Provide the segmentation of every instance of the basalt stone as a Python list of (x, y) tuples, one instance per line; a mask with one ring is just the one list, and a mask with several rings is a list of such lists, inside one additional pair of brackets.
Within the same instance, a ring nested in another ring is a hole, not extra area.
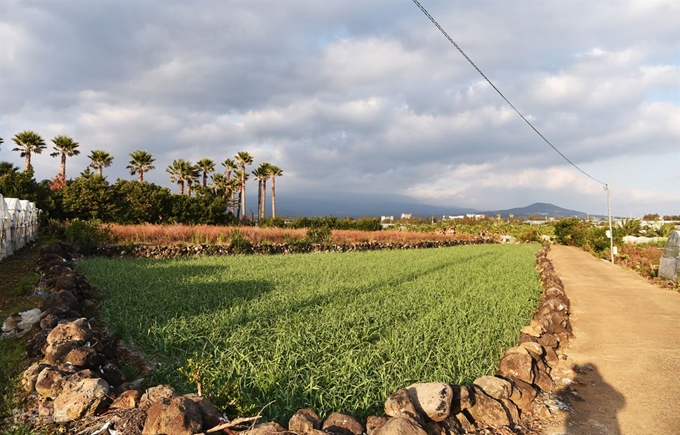
[(503, 405), (503, 406), (509, 418), (512, 423), (520, 423), (520, 410), (515, 403), (508, 399), (502, 399), (498, 401)]
[(33, 336), (33, 338), (28, 341), (25, 348), (29, 358), (37, 357), (43, 354), (42, 350), (47, 341), (47, 337), (51, 331), (48, 329), (43, 329)]
[(545, 347), (553, 348), (554, 349), (558, 348), (559, 345), (559, 341), (555, 335), (551, 334), (543, 334), (538, 338), (537, 342), (541, 345)]
[(109, 402), (108, 394), (109, 392), (109, 385), (102, 379), (96, 378), (94, 379), (82, 379), (69, 393), (61, 394), (54, 400), (54, 412), (53, 417), (55, 422), (66, 422), (75, 420), (82, 417), (95, 415), (99, 411), (103, 409)]
[(424, 429), (409, 418), (393, 418), (388, 421), (381, 427), (373, 432), (374, 435), (427, 435)]
[(62, 385), (62, 389), (61, 394), (68, 393), (75, 390), (79, 385), (82, 380), (87, 379), (98, 379), (99, 377), (96, 373), (89, 369), (85, 369), (68, 375), (65, 375), (65, 379)]
[(101, 354), (102, 352), (107, 359), (113, 360), (117, 358), (118, 354), (118, 338), (107, 337), (105, 336), (100, 339), (101, 345), (102, 343), (102, 347)]
[(112, 409), (125, 409), (134, 408), (138, 405), (141, 394), (138, 390), (128, 390), (121, 393), (111, 404), (109, 408)]
[(554, 387), (554, 383), (552, 379), (549, 374), (545, 371), (539, 370), (536, 378), (535, 385), (539, 387), (542, 390), (546, 392), (552, 392)]
[(49, 313), (43, 317), (40, 322), (40, 326), (42, 330), (50, 330), (56, 326), (59, 320), (59, 317), (54, 314)]
[(62, 290), (67, 290), (73, 294), (77, 286), (76, 278), (74, 273), (66, 273), (68, 274), (63, 274), (57, 277), (54, 284), (54, 290), (58, 292)]
[(78, 300), (70, 291), (66, 290), (62, 290), (56, 293), (49, 293), (48, 295), (40, 307), (41, 311), (49, 311), (50, 307), (62, 306), (67, 308), (68, 310), (79, 311), (80, 307)]
[(526, 409), (533, 401), (537, 397), (538, 393), (533, 385), (519, 379), (515, 379), (513, 382), (513, 393), (510, 399), (521, 409)]
[(218, 425), (222, 422), (222, 414), (207, 398), (193, 394), (186, 394), (185, 397), (193, 401), (198, 405), (204, 430), (208, 430)]
[(82, 344), (82, 342), (74, 341), (61, 341), (59, 342), (49, 343), (43, 348), (43, 352), (45, 356), (46, 361), (52, 365), (56, 365), (62, 363), (66, 361), (66, 357), (69, 353), (69, 352), (78, 347)]
[(556, 352), (555, 351), (552, 347), (544, 347), (544, 353), (545, 351), (544, 359), (547, 365), (552, 368), (555, 368), (559, 362), (559, 357), (558, 357)]
[(477, 433), (476, 428), (474, 424), (473, 419), (469, 414), (467, 410), (463, 413), (455, 414), (456, 421), (457, 420), (464, 431), (463, 433)]
[(510, 398), (513, 392), (513, 387), (511, 383), (505, 379), (492, 376), (485, 376), (475, 380), (473, 383), (484, 391), (488, 395), (498, 400)]
[(35, 390), (35, 388), (38, 376), (48, 365), (35, 362), (28, 369), (23, 372), (22, 377), (22, 386), (26, 392), (31, 392)]
[(406, 388), (410, 398), (411, 403), (413, 403), (416, 409), (421, 415), (426, 416), (429, 420), (437, 422), (446, 419), (450, 414), (453, 395), (453, 390), (448, 384), (440, 383), (417, 383)]
[(536, 354), (540, 357), (544, 354), (544, 351), (540, 344), (539, 344), (535, 342), (527, 342), (520, 344), (519, 348), (520, 347), (521, 347), (530, 351)]
[(440, 422), (428, 422), (424, 428), (428, 435), (455, 435), (464, 434), (465, 432), (459, 420), (454, 416), (449, 416), (444, 420)]
[(464, 433), (464, 429), (462, 425), (458, 419), (453, 416), (449, 416), (448, 418), (438, 423), (445, 431), (446, 435), (456, 435)]
[(494, 426), (507, 426), (514, 422), (512, 422), (508, 413), (502, 403), (485, 394), (482, 389), (478, 387), (474, 387), (475, 405), (467, 410), (469, 414), (473, 419), (475, 424), (479, 427)]
[(80, 346), (69, 351), (65, 358), (66, 361), (77, 367), (92, 369), (97, 368), (104, 364), (106, 360), (104, 356), (96, 352), (95, 348), (84, 346)]
[(314, 410), (310, 408), (305, 408), (297, 411), (290, 419), (288, 425), (288, 430), (301, 434), (305, 434), (310, 433), (314, 430), (320, 430), (322, 423), (320, 418)]
[(256, 426), (252, 429), (241, 433), (243, 435), (280, 435), (284, 433), (288, 433), (284, 427), (279, 424), (275, 422), (266, 422)]
[(52, 366), (47, 366), (37, 376), (35, 383), (35, 390), (42, 396), (46, 398), (56, 398), (61, 392), (66, 378), (63, 373)]
[(66, 341), (79, 341), (84, 343), (89, 341), (92, 338), (93, 334), (89, 324), (86, 319), (82, 318), (74, 321), (57, 325), (50, 333), (47, 338), (47, 344)]
[(452, 385), (453, 395), (451, 410), (450, 414), (457, 414), (467, 409), (471, 408), (475, 404), (474, 400), (474, 396), (471, 390), (471, 387), (465, 386)]
[(198, 404), (191, 400), (183, 396), (175, 396), (170, 398), (166, 398), (156, 401), (147, 411), (147, 416), (142, 433), (144, 435), (163, 435), (167, 434), (180, 435), (192, 435), (202, 431), (203, 425)]
[(387, 398), (385, 405), (385, 414), (391, 417), (400, 417), (413, 419), (416, 423), (420, 424), (423, 422), (422, 418), (411, 401), (409, 393), (406, 389), (400, 389)]
[(125, 382), (125, 374), (114, 364), (109, 362), (101, 366), (99, 370), (101, 374), (101, 377), (107, 381), (111, 387), (116, 388)]
[(536, 376), (536, 372), (534, 360), (528, 353), (506, 353), (504, 357), (501, 360), (497, 374), (502, 377), (506, 378), (523, 380), (529, 383), (534, 383)]
[(322, 431), (338, 435), (360, 435), (364, 432), (364, 428), (360, 421), (352, 416), (338, 412), (334, 412), (325, 420), (322, 426)]
[[(366, 424), (366, 431), (367, 435), (374, 435), (375, 431), (376, 431), (387, 423), (388, 419), (386, 417), (376, 416), (368, 416)], [(294, 429), (289, 426), (289, 430), (294, 431)]]
[(139, 408), (144, 411), (148, 410), (154, 403), (162, 399), (169, 398), (175, 395), (175, 391), (171, 386), (167, 385), (160, 385), (147, 389), (142, 396), (139, 403)]

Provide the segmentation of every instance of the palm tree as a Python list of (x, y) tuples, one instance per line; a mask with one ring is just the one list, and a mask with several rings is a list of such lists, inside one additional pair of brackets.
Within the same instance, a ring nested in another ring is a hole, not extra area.
[(272, 193), (272, 218), (276, 218), (276, 210), (275, 187), (275, 178), (283, 176), (283, 170), (278, 167), (279, 166), (274, 165), (270, 165), (269, 169), (269, 173), (272, 180), (272, 187), (271, 185)]
[(253, 158), (248, 152), (244, 151), (239, 151), (235, 157), (235, 159), (239, 166), (240, 170), (241, 178), (240, 194), (241, 203), (240, 207), (241, 215), (241, 220), (244, 220), (247, 212), (246, 207), (246, 200), (245, 183), (247, 178), (247, 174), (245, 170), (246, 166), (253, 164)]
[(46, 146), (42, 137), (33, 131), (27, 130), (17, 134), (11, 139), (16, 143), (17, 147), (13, 148), (13, 151), (19, 151), (22, 158), (25, 157), (25, 170), (28, 170), (31, 166), (31, 156), (33, 153), (37, 154), (41, 154), (46, 147)]
[(4, 141), (2, 137), (0, 137), (0, 143), (1, 145)]
[(237, 169), (237, 167), (234, 161), (230, 159), (226, 159), (222, 164), (225, 168), (225, 175), (227, 180), (231, 179), (232, 170), (233, 171)]
[(261, 219), (265, 218), (266, 214), (266, 185), (267, 181), (271, 176), (271, 168), (274, 166), (267, 162), (262, 162), (258, 167), (257, 171), (259, 178), (260, 189), (258, 193), (258, 201), (259, 205), (258, 209), (259, 215)]
[(54, 152), (49, 155), (53, 157), (61, 157), (60, 172), (62, 178), (66, 181), (66, 158), (78, 155), (81, 153), (77, 148), (79, 147), (79, 143), (74, 141), (73, 138), (63, 135), (59, 135), (51, 140), (54, 144)]
[(206, 187), (207, 183), (208, 174), (215, 171), (215, 162), (209, 158), (205, 157), (200, 159), (197, 163), (197, 167), (202, 173), (202, 183), (203, 187)]
[(109, 167), (114, 159), (109, 153), (102, 150), (93, 150), (88, 157), (91, 161), (89, 167), (96, 169), (99, 176), (101, 177), (103, 172), (103, 167)]
[(237, 202), (238, 206), (238, 209), (236, 214), (239, 219), (243, 219), (243, 216), (247, 213), (243, 206), (245, 202), (243, 198), (245, 194), (245, 182), (249, 179), (249, 174), (244, 173), (240, 170), (236, 170), (234, 173), (233, 183), (235, 188), (234, 192), (238, 192), (238, 198)]
[(227, 198), (228, 185), (227, 180), (224, 174), (220, 173), (216, 173), (211, 176), (211, 182), (210, 186), (216, 194), (223, 198)]
[(228, 186), (230, 199), (229, 204), (229, 208), (231, 208), (233, 213), (235, 205), (236, 206), (240, 207), (240, 198), (237, 203), (235, 199), (236, 192), (240, 192), (241, 180), (240, 173), (239, 176), (227, 180), (227, 184)]
[(258, 203), (257, 207), (258, 215), (258, 219), (262, 219), (263, 215), (262, 208), (262, 191), (263, 181), (267, 175), (266, 174), (266, 168), (261, 163), (257, 168), (251, 172), (254, 177), (258, 182)]
[(131, 153), (130, 154), (131, 159), (128, 166), (125, 168), (129, 169), (131, 175), (138, 174), (138, 180), (140, 183), (143, 182), (143, 174), (156, 168), (152, 164), (155, 160), (153, 157), (153, 155), (144, 150), (138, 150)]
[(185, 180), (187, 184), (187, 195), (191, 197), (192, 187), (193, 183), (197, 181), (200, 175), (198, 166), (191, 163), (192, 162), (187, 162), (187, 166), (186, 170), (183, 175)]
[(180, 196), (184, 194), (184, 185), (185, 177), (184, 175), (189, 164), (186, 160), (182, 159), (177, 160), (173, 160), (172, 164), (165, 170), (170, 174), (171, 182), (176, 183), (178, 186)]

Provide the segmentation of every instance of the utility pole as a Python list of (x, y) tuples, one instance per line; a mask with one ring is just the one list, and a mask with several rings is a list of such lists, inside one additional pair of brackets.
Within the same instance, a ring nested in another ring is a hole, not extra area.
[(608, 221), (609, 219), (609, 230), (611, 262), (613, 265), (614, 263), (613, 239), (612, 220), (610, 205), (610, 193), (609, 188), (607, 183), (603, 186), (607, 193)]

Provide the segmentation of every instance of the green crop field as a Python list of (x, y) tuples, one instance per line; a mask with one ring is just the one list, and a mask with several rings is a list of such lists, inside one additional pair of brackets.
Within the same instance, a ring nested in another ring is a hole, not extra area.
[(521, 327), (530, 321), (542, 292), (534, 265), (537, 245), (477, 245), (441, 249), (365, 252), (359, 253), (205, 257), (187, 260), (144, 260), (91, 258), (78, 263), (78, 269), (106, 293), (102, 309), (108, 328), (119, 337), (133, 342), (161, 362), (153, 380), (170, 383), (182, 392), (196, 389), (180, 371), (200, 373), (207, 395), (213, 394), (218, 402), (228, 395), (242, 411), (250, 405), (258, 408), (274, 400), (266, 415), (283, 422), (300, 407), (311, 407), (323, 415), (336, 410), (362, 416), (380, 412), (387, 395), (418, 380), (466, 383), (495, 370), (503, 351), (516, 343)]

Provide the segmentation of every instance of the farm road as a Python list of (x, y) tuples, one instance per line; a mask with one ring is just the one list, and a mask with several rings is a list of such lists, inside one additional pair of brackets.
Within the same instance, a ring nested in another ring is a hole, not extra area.
[(553, 245), (549, 255), (572, 303), (571, 319), (574, 337), (565, 353), (576, 368), (577, 394), (582, 400), (570, 400), (574, 412), (558, 433), (572, 435), (680, 434), (680, 336), (680, 293), (658, 288), (632, 272), (595, 258), (578, 248)]

